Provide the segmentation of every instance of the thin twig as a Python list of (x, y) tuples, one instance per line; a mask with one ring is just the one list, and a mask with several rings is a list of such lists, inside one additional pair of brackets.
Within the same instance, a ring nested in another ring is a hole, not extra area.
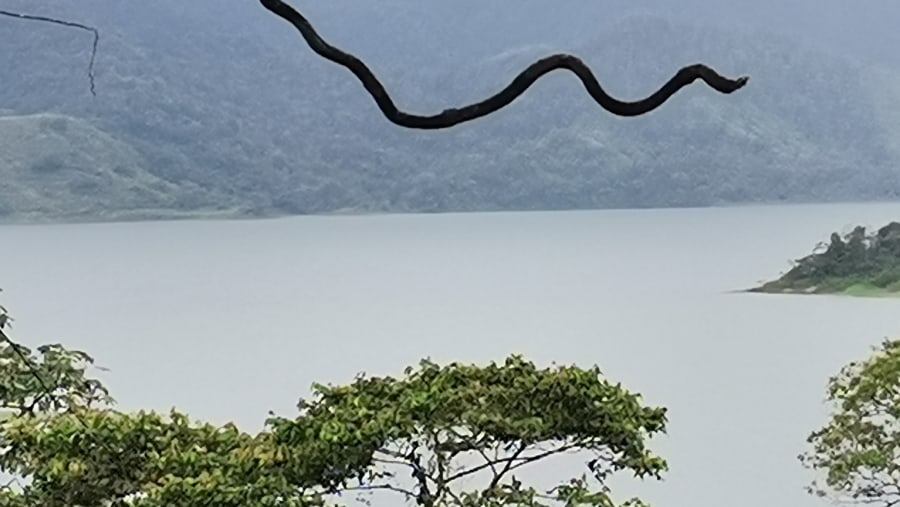
[(2, 10), (0, 10), (0, 15), (19, 19), (51, 23), (68, 27), (72, 27), (88, 31), (93, 34), (93, 41), (91, 54), (88, 69), (88, 74), (91, 94), (96, 97), (95, 87), (94, 64), (99, 41), (99, 32), (96, 28), (76, 22), (72, 22), (50, 17), (25, 14)]

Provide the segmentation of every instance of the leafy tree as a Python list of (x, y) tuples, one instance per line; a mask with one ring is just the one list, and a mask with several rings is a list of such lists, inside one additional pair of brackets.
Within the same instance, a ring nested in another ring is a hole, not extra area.
[(69, 507), (74, 506), (129, 505), (145, 507), (212, 505), (225, 507), (286, 506), (314, 505), (316, 498), (306, 496), (296, 482), (288, 482), (281, 470), (279, 453), (266, 432), (253, 436), (240, 431), (232, 424), (221, 426), (191, 422), (187, 416), (174, 410), (167, 416), (149, 412), (126, 414), (112, 410), (83, 411), (78, 417), (57, 415), (39, 418), (17, 418), (4, 426), (4, 442), (8, 448), (0, 464), (5, 471), (28, 477), (31, 482), (19, 495), (30, 505)]
[(221, 427), (191, 422), (187, 416), (174, 410), (167, 417), (153, 412), (124, 413), (114, 410), (114, 400), (100, 381), (86, 374), (94, 359), (84, 352), (69, 350), (58, 344), (38, 347), (36, 352), (12, 341), (7, 332), (10, 320), (5, 308), (0, 308), (0, 472), (19, 478), (0, 489), (0, 505), (15, 507), (88, 507), (114, 505), (157, 507), (174, 505), (261, 506), (296, 506), (313, 504), (315, 499), (302, 496), (295, 483), (288, 484), (277, 470), (277, 453), (267, 432), (252, 437), (230, 424)]
[[(317, 33), (309, 21), (295, 9), (281, 0), (259, 0), (262, 6), (295, 27), (314, 52), (326, 59), (347, 68), (361, 83), (374, 100), (386, 118), (393, 123), (406, 128), (430, 130), (447, 128), (489, 115), (510, 104), (546, 73), (559, 69), (571, 71), (580, 79), (589, 95), (605, 110), (615, 115), (628, 117), (643, 115), (656, 109), (681, 89), (699, 79), (720, 93), (729, 94), (743, 87), (749, 80), (746, 76), (735, 79), (725, 78), (708, 66), (701, 64), (689, 65), (681, 69), (655, 92), (646, 98), (632, 102), (624, 102), (608, 95), (589, 68), (581, 59), (569, 54), (556, 54), (540, 59), (518, 74), (508, 86), (487, 99), (464, 107), (447, 109), (438, 114), (426, 116), (407, 113), (398, 109), (380, 81), (360, 59), (329, 44)], [(95, 37), (89, 72), (92, 94), (94, 90), (92, 70), (99, 34), (95, 28), (81, 24), (47, 17), (30, 15), (0, 10), (0, 15), (22, 19), (47, 22), (93, 31)]]
[[(84, 352), (68, 350), (59, 344), (51, 344), (38, 347), (36, 354), (28, 348), (8, 340), (5, 333), (0, 330), (3, 339), (0, 343), (0, 411), (7, 417), (19, 417), (49, 412), (64, 413), (81, 408), (112, 401), (105, 387), (98, 381), (85, 376), (86, 368), (93, 363), (93, 358)], [(53, 379), (48, 382), (42, 379)]]
[[(665, 430), (666, 409), (641, 405), (640, 397), (603, 378), (597, 368), (584, 370), (573, 366), (541, 369), (519, 356), (511, 356), (501, 365), (477, 366), (454, 363), (443, 367), (424, 359), (417, 369), (407, 368), (403, 379), (360, 377), (345, 387), (315, 386), (316, 399), (299, 403), (301, 415), (293, 420), (278, 418), (271, 421), (277, 443), (294, 453), (288, 460), (293, 471), (301, 476), (322, 476), (324, 493), (393, 491), (423, 507), (439, 505), (462, 507), (511, 505), (579, 505), (614, 506), (605, 481), (612, 472), (628, 469), (638, 477), (658, 476), (667, 468), (664, 460), (648, 452), (644, 438)], [(524, 466), (577, 450), (587, 454), (587, 473), (546, 491), (524, 484), (514, 476)], [(462, 487), (479, 474), (483, 480), (484, 487)]]
[[(313, 399), (299, 401), (300, 415), (294, 418), (271, 417), (263, 431), (252, 436), (229, 424), (223, 426), (194, 422), (177, 410), (165, 415), (152, 412), (121, 413), (100, 382), (85, 375), (91, 357), (56, 346), (38, 348), (37, 354), (15, 344), (4, 334), (5, 348), (0, 350), (0, 403), (13, 409), (0, 425), (0, 472), (22, 480), (0, 491), (0, 504), (18, 507), (96, 507), (109, 505), (145, 507), (212, 505), (228, 507), (311, 506), (339, 503), (341, 494), (391, 490), (425, 507), (437, 506), (582, 504), (613, 507), (605, 478), (617, 470), (630, 470), (637, 476), (660, 476), (667, 464), (645, 447), (647, 437), (665, 430), (666, 409), (642, 406), (640, 397), (603, 378), (597, 368), (560, 367), (540, 369), (518, 356), (484, 367), (454, 363), (443, 367), (427, 360), (406, 371), (402, 379), (359, 377), (347, 386), (315, 385)], [(524, 466), (577, 450), (586, 454), (588, 474), (562, 482), (548, 491), (527, 485), (514, 476)], [(464, 488), (462, 481), (482, 475), (485, 486)]]
[(890, 506), (900, 501), (900, 410), (900, 340), (885, 340), (867, 360), (850, 362), (836, 375), (828, 380), (827, 399), (835, 409), (827, 424), (820, 429), (811, 433), (807, 440), (812, 448), (798, 457), (808, 469), (825, 471), (824, 479), (814, 480), (808, 488), (809, 493), (842, 501)]
[(0, 304), (0, 420), (15, 417), (33, 416), (48, 412), (65, 413), (80, 407), (86, 407), (113, 401), (101, 382), (86, 377), (85, 373), (88, 366), (93, 363), (93, 358), (82, 351), (70, 351), (57, 344), (45, 345), (38, 348), (39, 357), (29, 349), (12, 341), (7, 334), (12, 320), (5, 307)]

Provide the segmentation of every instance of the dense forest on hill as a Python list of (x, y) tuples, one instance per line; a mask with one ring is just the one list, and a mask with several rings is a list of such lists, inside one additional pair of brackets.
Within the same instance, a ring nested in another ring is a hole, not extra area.
[[(534, 59), (559, 50), (580, 54), (614, 96), (632, 100), (649, 94), (683, 65), (702, 60), (728, 75), (751, 74), (751, 86), (727, 97), (698, 85), (684, 90), (657, 111), (634, 120), (612, 117), (594, 105), (574, 77), (563, 72), (548, 75), (511, 106), (490, 117), (446, 131), (417, 133), (387, 123), (358, 82), (346, 70), (313, 55), (292, 28), (251, 2), (225, 2), (231, 7), (213, 17), (215, 3), (85, 1), (75, 4), (56, 0), (42, 3), (38, 12), (73, 18), (99, 27), (103, 35), (96, 65), (97, 97), (91, 98), (84, 73), (90, 49), (89, 34), (54, 26), (4, 19), (0, 64), (8, 70), (0, 94), (0, 211), (8, 219), (117, 218), (204, 214), (263, 215), (287, 213), (445, 211), (690, 206), (753, 202), (894, 199), (900, 187), (900, 65), (881, 52), (853, 56), (852, 47), (815, 44), (815, 33), (804, 33), (808, 40), (762, 34), (749, 20), (744, 29), (700, 17), (690, 21), (660, 9), (621, 9), (609, 17), (587, 4), (556, 10), (527, 1), (494, 30), (499, 7), (477, 2), (485, 16), (463, 16), (457, 4), (422, 5), (396, 0), (371, 5), (352, 1), (302, 7), (327, 40), (367, 60), (404, 110), (435, 112), (481, 99), (497, 90)], [(31, 2), (16, 0), (7, 7), (36, 12)], [(691, 1), (683, 9), (700, 9), (700, 2)]]

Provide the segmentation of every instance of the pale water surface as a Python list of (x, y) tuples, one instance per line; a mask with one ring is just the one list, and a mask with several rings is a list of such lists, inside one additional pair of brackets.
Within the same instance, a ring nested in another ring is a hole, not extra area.
[(655, 440), (655, 448), (669, 459), (672, 470), (661, 483), (643, 485), (623, 479), (620, 494), (640, 493), (660, 507), (799, 507), (823, 504), (802, 491), (809, 477), (796, 460), (808, 432), (824, 421), (823, 391), (827, 377), (887, 336), (900, 335), (900, 300), (728, 293), (776, 275), (832, 232), (860, 223), (877, 227), (900, 217), (900, 204), (852, 204), (668, 210), (328, 217), (304, 217), (255, 221), (211, 221), (0, 227), (0, 288), (17, 321), (13, 337), (30, 345), (56, 340), (92, 352), (110, 372), (103, 375), (124, 408), (177, 406), (195, 416), (219, 422), (232, 420), (252, 431), (260, 427), (269, 409), (288, 415), (313, 382), (348, 382), (358, 371), (394, 375), (420, 358), (485, 362), (521, 352), (540, 363), (599, 364), (607, 375), (644, 394), (648, 402), (670, 406), (669, 436)]

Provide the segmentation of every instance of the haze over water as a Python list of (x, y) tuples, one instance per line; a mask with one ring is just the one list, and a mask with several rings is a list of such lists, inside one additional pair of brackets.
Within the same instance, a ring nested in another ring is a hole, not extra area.
[(306, 217), (253, 221), (201, 221), (0, 227), (0, 288), (16, 322), (12, 337), (30, 346), (56, 341), (89, 351), (110, 372), (101, 374), (124, 409), (178, 407), (194, 417), (220, 422), (233, 420), (247, 430), (258, 430), (268, 410), (290, 416), (298, 397), (308, 395), (311, 382), (349, 382), (357, 372), (398, 375), (421, 358), (485, 362), (519, 352), (540, 363), (598, 364), (610, 378), (644, 395), (648, 403), (669, 406), (669, 434), (652, 445), (672, 466), (663, 483), (638, 486), (630, 480), (614, 491), (619, 500), (637, 492), (656, 505), (670, 507), (799, 507), (823, 504), (802, 491), (809, 478), (796, 459), (809, 432), (825, 422), (824, 391), (826, 379), (849, 361), (864, 357), (883, 337), (900, 335), (900, 300), (729, 293), (775, 276), (835, 230), (842, 232), (857, 224), (879, 227), (900, 216), (900, 203), (585, 212)]

